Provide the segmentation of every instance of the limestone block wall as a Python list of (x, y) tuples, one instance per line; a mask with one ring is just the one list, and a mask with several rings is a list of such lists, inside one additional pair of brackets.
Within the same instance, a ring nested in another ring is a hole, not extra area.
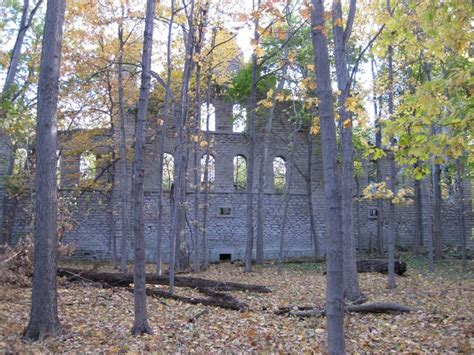
[[(314, 249), (310, 236), (310, 218), (308, 200), (312, 202), (316, 224), (317, 246), (320, 255), (325, 254), (326, 234), (324, 203), (323, 173), (320, 137), (308, 137), (307, 131), (301, 130), (296, 133), (295, 160), (290, 162), (288, 145), (293, 127), (278, 114), (282, 110), (278, 110), (270, 137), (268, 157), (263, 167), (266, 171), (266, 178), (264, 202), (264, 249), (266, 258), (276, 258), (278, 254), (283, 208), (283, 195), (276, 192), (273, 185), (273, 159), (280, 156), (287, 160), (287, 171), (291, 168), (293, 181), (290, 191), (290, 204), (287, 229), (285, 235), (285, 256), (311, 256)], [(210, 153), (215, 158), (216, 166), (215, 184), (209, 194), (209, 208), (208, 231), (210, 260), (219, 260), (223, 254), (230, 254), (231, 259), (243, 259), (246, 239), (246, 191), (236, 191), (233, 179), (233, 160), (236, 155), (242, 155), (248, 158), (248, 137), (246, 133), (236, 133), (232, 131), (232, 104), (215, 97), (212, 102), (216, 110), (216, 131), (210, 132), (211, 140)], [(78, 257), (103, 259), (110, 258), (114, 235), (119, 252), (122, 235), (120, 192), (120, 181), (112, 176), (113, 191), (86, 191), (77, 200), (77, 208), (74, 212), (74, 228), (66, 233), (64, 242), (75, 243)], [(158, 189), (158, 157), (156, 153), (160, 138), (156, 133), (156, 120), (151, 120), (147, 132), (145, 183), (145, 234), (147, 259), (153, 261), (156, 252)], [(375, 201), (364, 201), (354, 205), (354, 230), (356, 234), (356, 245), (359, 250), (367, 250), (370, 244), (375, 245), (377, 220), (369, 218), (368, 210), (377, 206)], [(385, 245), (389, 218), (394, 218), (398, 221), (397, 246), (409, 247), (413, 238), (414, 206), (401, 206), (396, 208), (396, 217), (390, 217), (383, 213)], [(443, 242), (448, 246), (457, 245), (460, 231), (457, 207), (453, 200), (444, 200), (443, 205)], [(68, 194), (78, 180), (79, 162), (77, 154), (64, 154), (68, 158), (61, 161), (62, 179), (62, 194)], [(32, 204), (30, 199), (21, 202), (15, 223), (15, 236), (19, 238), (31, 231)], [(198, 149), (198, 166), (194, 166), (192, 148), (189, 152), (187, 197), (188, 222), (192, 223), (193, 209), (193, 188), (192, 183), (195, 169), (200, 170), (200, 160), (206, 149)], [(163, 207), (163, 260), (167, 260), (169, 253), (170, 217), (170, 193), (165, 191)], [(262, 138), (261, 133), (257, 138), (255, 154), (254, 205), (256, 209)], [(167, 128), (164, 144), (165, 152), (173, 154), (175, 147), (176, 129), (172, 126)], [(134, 131), (134, 118), (128, 116), (126, 133), (128, 149), (132, 146)], [(313, 139), (312, 160), (312, 170), (308, 173), (308, 139)], [(115, 125), (113, 132), (104, 131), (104, 136), (114, 135), (117, 143), (119, 125)], [(368, 184), (368, 176), (359, 178), (359, 192)], [(133, 240), (130, 229), (129, 258), (133, 258)], [(466, 201), (471, 201), (471, 188), (466, 181)], [(311, 174), (311, 197), (308, 196), (307, 177)], [(468, 214), (467, 229), (472, 227), (472, 213)], [(423, 235), (426, 240), (426, 216), (423, 216)], [(128, 166), (128, 181), (131, 188), (131, 161)], [(0, 140), (0, 155), (7, 150)], [(226, 208), (229, 215), (221, 215), (221, 208)], [(425, 201), (428, 192), (425, 187), (422, 200)], [(190, 227), (185, 230), (190, 241)], [(466, 203), (466, 210), (472, 211), (470, 205)], [(384, 203), (384, 212), (388, 206)], [(383, 168), (387, 170), (387, 162)], [(128, 211), (131, 218), (130, 205)]]

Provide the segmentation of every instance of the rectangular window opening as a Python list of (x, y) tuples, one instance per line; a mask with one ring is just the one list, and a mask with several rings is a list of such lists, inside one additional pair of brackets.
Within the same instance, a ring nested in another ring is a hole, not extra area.
[(219, 261), (231, 261), (232, 259), (231, 254), (219, 254)]

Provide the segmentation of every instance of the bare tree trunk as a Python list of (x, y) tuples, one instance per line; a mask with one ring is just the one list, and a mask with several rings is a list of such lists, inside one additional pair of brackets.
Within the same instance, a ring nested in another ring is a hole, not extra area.
[(413, 253), (417, 255), (420, 253), (420, 249), (422, 245), (422, 240), (421, 217), (422, 213), (421, 198), (421, 184), (420, 180), (415, 179), (414, 184), (414, 207), (415, 211), (414, 232), (413, 243), (412, 245), (413, 249)]
[[(117, 63), (118, 91), (118, 98), (120, 122), (119, 151), (120, 159), (118, 163), (119, 167), (119, 173), (120, 197), (121, 205), (120, 209), (121, 213), (121, 221), (122, 227), (120, 269), (121, 272), (127, 272), (128, 248), (128, 244), (130, 232), (130, 224), (129, 215), (130, 209), (129, 192), (129, 185), (127, 167), (127, 157), (126, 134), (126, 115), (124, 105), (123, 71), (123, 52), (124, 46), (123, 29), (122, 22), (119, 22), (118, 35), (119, 43)], [(122, 2), (122, 20), (125, 15), (125, 10)]]
[(315, 59), (317, 94), (319, 103), (320, 126), (321, 130), (325, 199), (325, 206), (327, 245), (327, 284), (326, 299), (328, 354), (341, 354), (345, 352), (344, 335), (344, 311), (343, 288), (343, 265), (342, 261), (343, 253), (343, 242), (341, 226), (342, 220), (342, 211), (340, 191), (341, 187), (336, 158), (337, 152), (335, 118), (333, 107), (333, 98), (331, 85), (330, 68), (327, 41), (325, 31), (324, 0), (312, 0), (313, 8), (311, 17), (312, 39)]
[[(268, 152), (269, 138), (273, 125), (273, 121), (276, 104), (276, 95), (281, 92), (284, 86), (288, 66), (284, 65), (282, 69), (281, 78), (282, 78), (275, 89), (272, 96), (272, 106), (269, 111), (267, 122), (264, 130), (262, 144), (262, 150), (260, 162), (260, 166), (258, 187), (257, 208), (257, 222), (256, 245), (256, 264), (263, 264), (264, 260), (264, 223), (263, 210), (266, 175), (266, 164), (268, 157)], [(288, 57), (288, 47), (286, 47), (284, 58)], [(288, 40), (289, 32), (289, 28), (286, 37)]]
[(152, 330), (148, 323), (147, 316), (147, 306), (145, 276), (145, 250), (144, 227), (144, 181), (145, 167), (144, 163), (145, 147), (146, 125), (151, 77), (151, 61), (153, 37), (153, 27), (155, 4), (155, 0), (147, 0), (143, 50), (142, 57), (142, 69), (140, 93), (136, 123), (135, 138), (135, 148), (132, 181), (133, 221), (134, 247), (134, 316), (135, 314), (134, 324), (131, 331), (133, 335), (152, 334)]
[[(395, 274), (395, 243), (396, 225), (395, 208), (394, 203), (390, 199), (388, 209), (389, 222), (388, 241), (388, 288), (391, 289), (396, 287)], [(393, 75), (393, 49), (392, 45), (389, 45), (387, 50), (388, 62), (388, 111), (389, 119), (392, 119), (394, 110), (393, 83), (394, 80)], [(396, 176), (395, 157), (392, 150), (389, 155), (390, 173), (388, 183), (389, 190), (395, 194), (395, 182)], [(391, 148), (395, 148), (396, 141), (394, 137), (390, 137)], [(390, 0), (387, 0), (387, 10), (390, 14), (391, 12)]]
[[(208, 237), (208, 233), (207, 229), (208, 223), (208, 214), (209, 192), (210, 185), (209, 184), (209, 167), (210, 153), (209, 149), (210, 137), (209, 129), (210, 113), (209, 104), (211, 97), (211, 80), (212, 74), (210, 71), (207, 78), (207, 108), (206, 127), (206, 131), (205, 138), (207, 143), (206, 148), (206, 157), (204, 171), (204, 187), (203, 210), (203, 264), (203, 268), (206, 269), (209, 267)], [(214, 32), (212, 42), (212, 47), (214, 47), (215, 42), (215, 38), (216, 32)]]
[(287, 176), (288, 174), (288, 179), (284, 193), (283, 215), (280, 233), (279, 253), (278, 262), (278, 274), (281, 274), (283, 269), (283, 259), (284, 247), (285, 233), (287, 225), (289, 203), (291, 197), (290, 192), (293, 175), (293, 165), (296, 164), (294, 154), (297, 133), (299, 124), (295, 123), (295, 128), (292, 133), (290, 144), (290, 148), (289, 161), (292, 162), (288, 165)]
[(456, 181), (458, 186), (457, 190), (458, 196), (459, 220), (460, 228), (461, 231), (460, 236), (460, 242), (462, 262), (463, 271), (467, 271), (466, 247), (467, 235), (467, 231), (465, 218), (466, 210), (464, 200), (465, 200), (464, 191), (464, 181), (463, 177), (464, 171), (462, 162), (459, 157), (456, 161)]
[(164, 144), (166, 137), (166, 132), (168, 123), (172, 118), (169, 111), (169, 103), (171, 96), (171, 77), (172, 69), (171, 54), (172, 34), (172, 30), (174, 22), (175, 11), (174, 6), (174, 1), (171, 1), (171, 14), (168, 26), (167, 49), (167, 78), (165, 90), (165, 95), (163, 113), (163, 124), (160, 133), (160, 142), (157, 154), (159, 158), (158, 177), (158, 202), (157, 211), (158, 215), (157, 220), (157, 234), (156, 267), (156, 275), (158, 276), (162, 274), (161, 266), (162, 262), (162, 253), (161, 249), (163, 232), (162, 228), (163, 212), (163, 175), (164, 153)]
[(442, 232), (441, 209), (442, 204), (441, 191), (441, 169), (439, 164), (435, 164), (433, 168), (433, 188), (434, 210), (434, 218), (433, 222), (434, 232), (434, 236), (435, 260), (442, 260)]
[[(249, 145), (247, 173), (246, 224), (247, 237), (246, 241), (245, 258), (245, 272), (252, 272), (253, 241), (254, 228), (253, 221), (253, 188), (254, 172), (255, 150), (256, 120), (255, 114), (257, 86), (257, 56), (254, 50), (252, 57), (252, 82), (250, 98), (249, 131)], [(258, 17), (255, 21), (254, 34), (254, 39), (257, 44), (260, 36), (258, 31), (259, 25)], [(257, 0), (257, 12), (260, 6), (260, 0)]]
[[(118, 188), (117, 183), (118, 179), (117, 177), (115, 164), (113, 164), (111, 168), (112, 176), (112, 192), (110, 196), (110, 210), (109, 208), (110, 225), (108, 242), (109, 252), (111, 259), (112, 268), (116, 269), (117, 259), (116, 231), (115, 224), (116, 220), (117, 200), (116, 196)], [(112, 148), (111, 155), (112, 161), (116, 161), (116, 153), (115, 153), (117, 142), (115, 135), (115, 105), (111, 80), (111, 75), (110, 71), (106, 71), (105, 76), (106, 76), (107, 92), (109, 102), (108, 109), (110, 120), (110, 130), (112, 133)]]
[[(202, 260), (200, 260), (199, 244), (199, 210), (200, 188), (200, 160), (198, 155), (199, 153), (199, 146), (197, 138), (198, 137), (201, 120), (201, 66), (200, 61), (196, 62), (195, 87), (195, 103), (194, 122), (193, 133), (195, 137), (193, 141), (193, 160), (194, 170), (193, 174), (194, 202), (194, 213), (192, 229), (192, 233), (194, 249), (193, 260), (193, 269), (195, 272), (199, 272), (201, 268)], [(203, 37), (207, 19), (208, 4), (207, 2), (199, 7), (199, 20), (195, 50), (196, 56), (200, 55), (203, 42)]]
[[(2, 225), (0, 244), (12, 245), (12, 233), (15, 215), (16, 213), (17, 197), (13, 195), (5, 188), (4, 191), (2, 221), (1, 227)], [(16, 152), (17, 148), (14, 144), (8, 156), (8, 163), (7, 174), (4, 176), (11, 176), (13, 173)]]
[[(432, 184), (434, 204), (433, 232), (434, 238), (435, 260), (442, 260), (442, 245), (441, 216), (441, 206), (442, 202), (441, 197), (441, 187), (440, 183), (441, 173), (440, 164), (434, 164), (432, 170)], [(431, 81), (431, 67), (430, 63), (426, 62), (424, 64), (425, 79), (429, 82)], [(433, 124), (431, 130), (432, 135), (435, 135), (437, 132), (437, 127)]]
[[(382, 105), (382, 98), (383, 97), (379, 96), (379, 105), (377, 105), (377, 99), (375, 90), (374, 86), (373, 99), (374, 115), (376, 118), (375, 124), (376, 130), (376, 146), (378, 149), (382, 149), (382, 127), (381, 123)], [(377, 230), (376, 247), (378, 256), (382, 256), (384, 251), (383, 244), (383, 199), (377, 199)], [(383, 181), (382, 168), (382, 163), (381, 159), (377, 159), (376, 164), (376, 178), (378, 183), (381, 183)], [(372, 59), (371, 64), (372, 79), (375, 84), (375, 64)]]
[(56, 258), (57, 240), (57, 160), (56, 156), (57, 140), (56, 121), (58, 97), (58, 86), (60, 70), (62, 35), (65, 7), (65, 0), (48, 0), (42, 47), (38, 93), (36, 144), (36, 168), (35, 189), (36, 193), (34, 235), (34, 266), (32, 292), (32, 303), (29, 323), (24, 333), (24, 338), (28, 340), (42, 340), (48, 336), (57, 336), (60, 332), (60, 325), (58, 317), (56, 276), (57, 268)]
[(425, 185), (425, 194), (426, 198), (425, 209), (426, 223), (427, 227), (426, 228), (427, 239), (428, 259), (428, 266), (429, 272), (434, 273), (434, 266), (433, 243), (433, 233), (432, 220), (431, 197), (431, 180), (429, 176), (423, 180), (423, 185)]
[(188, 94), (192, 68), (194, 30), (193, 23), (194, 6), (195, 2), (191, 0), (189, 13), (187, 9), (187, 19), (189, 27), (187, 39), (185, 39), (186, 53), (181, 90), (180, 112), (176, 118), (176, 125), (178, 133), (177, 140), (177, 146), (175, 150), (175, 177), (174, 200), (172, 218), (172, 230), (171, 237), (173, 241), (175, 253), (177, 257), (177, 266), (175, 256), (170, 257), (170, 270), (169, 274), (170, 280), (170, 293), (174, 293), (174, 279), (175, 267), (182, 268), (186, 267), (188, 262), (187, 255), (184, 255), (182, 248), (182, 242), (184, 242), (185, 232), (184, 228), (185, 210), (186, 182), (187, 150), (185, 136), (185, 128), (188, 112), (189, 93)]
[[(356, 255), (354, 239), (353, 220), (353, 191), (354, 169), (354, 149), (352, 139), (352, 117), (350, 113), (346, 108), (346, 100), (349, 93), (349, 75), (347, 61), (346, 45), (351, 33), (343, 28), (339, 23), (342, 22), (342, 8), (340, 0), (332, 1), (333, 30), (335, 50), (336, 73), (338, 88), (341, 92), (338, 98), (338, 102), (342, 143), (343, 166), (342, 171), (342, 228), (344, 244), (343, 252), (344, 284), (344, 297), (351, 301), (362, 299), (362, 293), (359, 287), (358, 277), (356, 263)], [(351, 0), (351, 10), (347, 22), (352, 23), (355, 16), (355, 11), (356, 1)]]
[(2, 96), (8, 95), (8, 93), (13, 83), (18, 70), (22, 47), (24, 42), (24, 38), (29, 27), (30, 27), (35, 14), (40, 6), (43, 0), (39, 0), (34, 7), (28, 16), (29, 0), (23, 0), (23, 6), (19, 29), (10, 60), (7, 73), (3, 87)]
[(311, 134), (308, 134), (308, 154), (307, 159), (308, 173), (306, 179), (306, 185), (307, 193), (308, 205), (310, 216), (310, 230), (311, 238), (314, 250), (314, 254), (315, 258), (323, 254), (320, 249), (318, 245), (316, 224), (314, 207), (312, 199), (313, 198), (312, 193), (312, 165), (313, 143), (313, 138)]

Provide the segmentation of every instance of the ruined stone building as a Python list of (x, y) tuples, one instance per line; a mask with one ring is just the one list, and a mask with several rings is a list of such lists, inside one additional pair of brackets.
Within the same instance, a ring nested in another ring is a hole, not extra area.
[[(286, 257), (313, 255), (314, 249), (310, 229), (310, 215), (309, 200), (312, 202), (317, 234), (317, 251), (324, 254), (325, 242), (324, 199), (320, 136), (309, 136), (305, 127), (296, 130), (294, 168), (290, 169), (289, 149), (290, 134), (294, 131), (293, 124), (286, 119), (283, 110), (277, 109), (274, 125), (271, 133), (268, 158), (263, 167), (260, 166), (261, 139), (257, 137), (254, 184), (251, 188), (255, 191), (255, 210), (259, 169), (266, 168), (266, 179), (264, 209), (264, 249), (266, 258), (277, 258), (283, 210), (283, 191), (288, 179), (287, 174), (291, 170), (293, 175), (290, 190), (290, 205), (284, 250)], [(248, 154), (248, 138), (240, 119), (245, 116), (245, 109), (221, 98), (214, 98), (210, 107), (210, 143), (209, 176), (210, 180), (208, 225), (209, 257), (210, 261), (244, 259), (246, 233), (245, 222), (246, 196), (245, 167)], [(76, 195), (70, 218), (72, 227), (66, 231), (63, 242), (75, 244), (77, 257), (100, 259), (110, 259), (114, 235), (118, 250), (122, 233), (121, 228), (118, 184), (114, 184), (114, 161), (99, 159), (111, 149), (99, 143), (118, 135), (118, 131), (103, 130), (95, 139), (88, 152), (75, 151), (74, 137), (78, 132), (61, 133), (60, 186), (62, 196), (70, 194), (83, 179), (95, 179), (103, 182), (112, 188), (89, 188)], [(156, 152), (159, 141), (156, 119), (150, 117), (147, 138), (145, 193), (145, 234), (147, 259), (153, 261), (156, 249), (158, 189), (158, 156)], [(354, 228), (357, 248), (362, 251), (373, 247), (375, 243), (378, 213), (375, 201), (364, 201), (354, 204)], [(163, 260), (167, 261), (169, 250), (170, 218), (170, 191), (172, 184), (172, 154), (175, 148), (175, 129), (171, 125), (167, 129), (165, 143), (166, 161), (164, 184), (165, 189), (163, 211)], [(445, 246), (458, 246), (460, 236), (459, 217), (455, 199), (451, 196), (443, 199), (442, 216), (442, 239)], [(396, 245), (401, 248), (409, 248), (412, 242), (415, 222), (414, 206), (396, 206), (396, 216), (384, 216), (384, 230), (389, 218), (396, 218), (398, 222)], [(17, 240), (31, 231), (32, 206), (29, 199), (25, 198), (19, 202), (13, 225), (13, 239)], [(189, 182), (187, 192), (187, 224), (186, 233), (190, 233), (193, 215), (193, 188)], [(358, 196), (367, 184), (370, 177), (366, 174), (353, 183)], [(128, 116), (127, 137), (130, 147), (133, 141), (134, 121), (133, 114)], [(201, 170), (201, 164), (195, 168), (191, 156), (188, 163), (188, 180), (192, 181), (194, 168)], [(308, 155), (309, 139), (313, 139), (311, 155), (313, 168), (308, 172)], [(421, 219), (423, 239), (426, 239), (426, 226), (427, 217), (424, 212)], [(9, 147), (2, 138), (1, 153), (7, 154)], [(307, 177), (311, 173), (311, 197), (308, 193)], [(466, 184), (466, 199), (470, 202), (470, 189)], [(94, 160), (98, 162), (94, 170), (87, 167)], [(470, 231), (472, 218), (470, 213), (466, 222)], [(204, 146), (198, 154), (202, 158), (206, 152)], [(129, 246), (129, 258), (133, 258), (133, 249)], [(3, 201), (4, 189), (2, 185), (0, 200)], [(2, 166), (0, 174), (6, 174)], [(427, 193), (425, 183), (423, 193)]]

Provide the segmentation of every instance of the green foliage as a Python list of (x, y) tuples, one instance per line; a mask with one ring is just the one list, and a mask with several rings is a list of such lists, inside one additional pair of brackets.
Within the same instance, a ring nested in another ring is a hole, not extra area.
[[(251, 92), (252, 84), (252, 65), (247, 63), (232, 79), (230, 85), (226, 92), (226, 96), (229, 100), (238, 102), (244, 104), (246, 104)], [(257, 97), (266, 96), (266, 93), (274, 87), (276, 82), (276, 77), (273, 75), (269, 75), (264, 78), (260, 80), (257, 85)], [(264, 74), (262, 70), (257, 71), (257, 78), (260, 78)]]

